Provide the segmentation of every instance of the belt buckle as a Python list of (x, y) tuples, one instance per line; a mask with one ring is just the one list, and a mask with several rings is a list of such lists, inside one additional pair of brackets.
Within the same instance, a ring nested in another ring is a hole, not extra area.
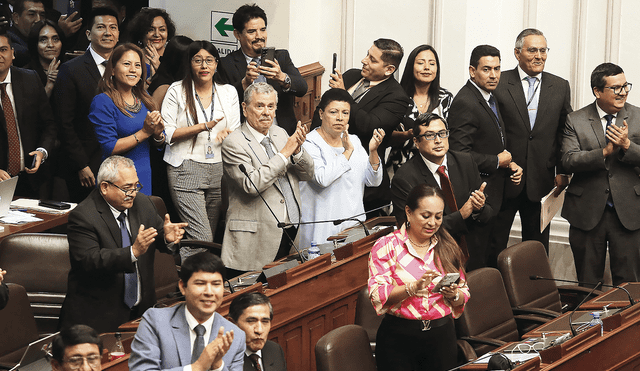
[(427, 331), (431, 329), (431, 325), (430, 324), (431, 320), (421, 320), (422, 324), (421, 332), (422, 331)]

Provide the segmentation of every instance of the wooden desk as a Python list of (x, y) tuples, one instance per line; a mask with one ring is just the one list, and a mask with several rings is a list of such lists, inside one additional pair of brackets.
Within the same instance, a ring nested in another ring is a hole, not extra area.
[[(608, 308), (620, 308), (630, 305), (628, 295), (622, 290), (613, 288), (607, 292), (584, 303), (580, 308), (582, 309), (597, 310), (601, 310), (605, 305), (610, 304)], [(637, 301), (640, 299), (640, 282), (632, 282), (630, 283), (624, 283), (620, 286), (628, 290), (634, 300)]]
[(17, 233), (31, 233), (42, 232), (57, 226), (63, 225), (68, 222), (68, 212), (63, 214), (52, 214), (40, 212), (35, 212), (29, 211), (37, 217), (43, 219), (42, 221), (27, 223), (18, 225), (6, 224), (0, 223), (0, 226), (4, 226), (4, 231), (0, 232), (0, 241), (10, 235)]

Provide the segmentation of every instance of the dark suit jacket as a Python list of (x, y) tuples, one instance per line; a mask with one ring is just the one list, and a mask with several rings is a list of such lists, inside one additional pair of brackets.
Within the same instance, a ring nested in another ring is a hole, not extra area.
[(466, 152), (470, 152), (479, 169), (483, 181), (488, 182), (485, 191), (488, 201), (491, 205), (495, 214), (500, 210), (505, 186), (505, 179), (508, 179), (508, 169), (497, 168), (498, 163), (497, 156), (506, 148), (502, 141), (500, 131), (506, 143), (507, 139), (504, 130), (505, 126), (498, 109), (500, 120), (500, 128), (494, 114), (480, 92), (469, 80), (460, 90), (453, 100), (449, 113), (448, 123), (451, 131), (449, 141), (451, 150)]
[[(286, 371), (286, 362), (283, 351), (280, 345), (270, 340), (267, 340), (262, 350), (262, 355), (263, 371)], [(244, 359), (244, 364), (243, 371), (254, 371), (257, 369), (253, 367), (252, 361), (245, 354)]]
[(640, 230), (640, 108), (627, 103), (617, 116), (616, 125), (621, 126), (624, 119), (628, 125), (628, 136), (632, 143), (626, 152), (621, 150), (603, 160), (602, 150), (606, 145), (604, 131), (594, 102), (587, 106), (568, 115), (562, 141), (562, 164), (565, 170), (573, 173), (573, 177), (567, 189), (562, 214), (572, 226), (587, 231), (593, 229), (601, 219), (610, 193), (613, 200), (618, 218), (624, 227), (630, 230)]
[(97, 91), (97, 86), (101, 76), (89, 49), (84, 54), (61, 65), (54, 90), (53, 97), (56, 117), (61, 127), (60, 139), (64, 150), (66, 164), (69, 171), (75, 173), (88, 165), (96, 176), (101, 160), (101, 150), (95, 134), (93, 125), (88, 118), (91, 103)]
[[(28, 153), (39, 147), (45, 148), (50, 155), (54, 149), (57, 132), (57, 128), (46, 93), (40, 79), (35, 71), (15, 67), (11, 67), (11, 75), (15, 109), (15, 115), (17, 119), (25, 158), (25, 166), (31, 168)], [(0, 168), (6, 171), (8, 164), (8, 147), (6, 125), (3, 111), (0, 115)], [(44, 181), (43, 177), (46, 172), (42, 166), (36, 174), (30, 175), (24, 173), (20, 176), (26, 176), (33, 190), (17, 190), (17, 194), (28, 194), (38, 189), (40, 183)]]
[[(421, 155), (416, 155), (399, 168), (391, 182), (391, 193), (393, 205), (393, 214), (400, 225), (406, 220), (405, 208), (407, 196), (413, 187), (425, 183), (436, 188), (440, 188), (435, 178), (428, 168)], [(482, 181), (477, 166), (469, 153), (450, 151), (447, 154), (447, 166), (457, 205), (461, 207), (468, 199), (471, 193), (480, 188)], [(471, 217), (463, 219), (459, 211), (451, 212), (450, 205), (445, 205), (443, 226), (454, 238), (459, 239), (464, 234), (470, 251), (474, 248), (474, 237), (492, 217), (493, 211), (492, 207), (488, 201), (475, 218)]]
[(533, 131), (530, 125), (525, 96), (517, 68), (502, 73), (499, 84), (494, 94), (499, 103), (500, 111), (505, 124), (505, 129), (508, 140), (507, 150), (511, 153), (514, 161), (523, 168), (524, 172), (521, 184), (516, 186), (511, 182), (507, 182), (506, 189), (515, 188), (513, 191), (509, 190), (508, 194), (519, 194), (526, 184), (527, 197), (533, 202), (537, 202), (554, 188), (554, 175), (563, 173), (560, 158), (560, 144), (566, 116), (572, 111), (570, 103), (570, 89), (568, 81), (554, 75), (543, 72), (541, 81), (538, 111)]
[(31, 58), (28, 48), (27, 38), (23, 36), (21, 32), (16, 28), (15, 24), (10, 28), (8, 29), (7, 34), (9, 36), (14, 52), (15, 58), (12, 65), (19, 67), (24, 67), (30, 62)]
[(4, 283), (0, 283), (0, 310), (4, 308), (6, 305), (8, 301), (9, 297), (9, 290), (8, 286)]
[[(276, 91), (278, 95), (278, 104), (276, 114), (276, 118), (279, 126), (285, 129), (289, 135), (293, 134), (296, 128), (297, 122), (294, 111), (295, 97), (301, 97), (305, 95), (308, 88), (306, 82), (298, 70), (294, 65), (287, 50), (279, 49), (275, 53), (275, 57), (279, 64), (282, 71), (291, 77), (291, 86), (289, 92), (284, 92), (279, 83), (269, 79), (267, 81)], [(244, 94), (241, 80), (245, 77), (247, 65), (245, 57), (240, 48), (221, 59), (220, 64), (219, 72), (224, 83), (232, 84), (236, 88), (239, 98), (239, 102), (243, 102)], [(241, 120), (244, 121), (244, 116), (241, 116)]]
[[(68, 237), (71, 268), (68, 278), (68, 288), (61, 315), (61, 327), (77, 324), (87, 324), (100, 333), (115, 331), (118, 326), (130, 320), (131, 311), (124, 303), (124, 272), (135, 272), (131, 257), (131, 247), (122, 248), (121, 232), (108, 204), (100, 194), (99, 189), (95, 190), (69, 214)], [(140, 225), (144, 224), (145, 228), (154, 227), (158, 232), (155, 242), (149, 247), (146, 253), (138, 257), (137, 264), (141, 282), (141, 299), (136, 316), (141, 316), (144, 311), (155, 304), (154, 257), (156, 247), (165, 250), (164, 244), (163, 223), (152, 201), (144, 194), (138, 193), (132, 206), (129, 210), (131, 241), (135, 241)]]

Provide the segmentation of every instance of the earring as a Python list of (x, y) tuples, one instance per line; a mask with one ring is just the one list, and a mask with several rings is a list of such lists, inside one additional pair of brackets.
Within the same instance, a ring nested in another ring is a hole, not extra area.
[(410, 225), (410, 221), (407, 220), (406, 225), (406, 229), (410, 229), (411, 223)]

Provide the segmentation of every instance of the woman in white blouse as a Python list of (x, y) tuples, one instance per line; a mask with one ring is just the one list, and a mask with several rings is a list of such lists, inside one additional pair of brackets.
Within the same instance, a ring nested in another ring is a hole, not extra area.
[[(181, 219), (189, 223), (185, 230), (186, 238), (205, 241), (212, 241), (220, 214), (222, 169), (221, 144), (228, 134), (240, 126), (238, 95), (233, 86), (219, 84), (216, 72), (220, 55), (211, 43), (204, 41), (195, 41), (188, 47), (187, 54), (190, 67), (186, 77), (170, 86), (164, 98), (161, 111), (164, 120), (167, 139), (164, 160), (168, 165), (167, 169), (171, 194)], [(202, 250), (183, 247), (180, 253), (183, 259)]]
[[(308, 134), (303, 145), (304, 149), (311, 155), (314, 161), (314, 180), (300, 182), (302, 210), (301, 221), (306, 222), (347, 218), (364, 212), (363, 195), (365, 186), (375, 187), (381, 184), (383, 174), (377, 150), (385, 134), (382, 129), (375, 129), (368, 147), (369, 154), (363, 147), (357, 136), (348, 134), (350, 110), (354, 100), (346, 90), (333, 88), (324, 93), (319, 104), (319, 114), (322, 121), (321, 126)], [(300, 247), (308, 247), (313, 240), (320, 244), (326, 242), (327, 238), (356, 223), (352, 221), (336, 226), (331, 223), (303, 224), (300, 227)], [(363, 215), (358, 219), (365, 220)]]

